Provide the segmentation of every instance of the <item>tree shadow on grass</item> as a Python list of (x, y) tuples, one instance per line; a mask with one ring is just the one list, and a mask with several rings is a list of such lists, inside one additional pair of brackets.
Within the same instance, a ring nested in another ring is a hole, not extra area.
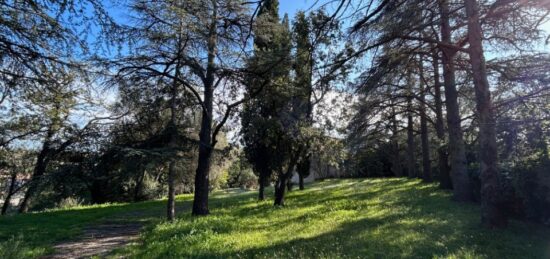
[[(423, 184), (418, 181), (391, 179), (389, 183), (372, 181), (350, 187), (327, 189), (315, 189), (304, 192), (291, 193), (288, 200), (289, 206), (282, 208), (273, 208), (270, 203), (254, 203), (239, 201), (232, 198), (220, 199), (214, 203), (219, 206), (211, 218), (192, 219), (186, 223), (184, 218), (180, 226), (156, 233), (145, 240), (179, 240), (156, 248), (155, 257), (218, 258), (412, 258), (456, 257), (521, 258), (548, 258), (550, 254), (548, 250), (549, 231), (535, 225), (513, 222), (507, 230), (486, 230), (479, 227), (479, 209), (474, 205), (449, 202), (449, 194), (441, 191), (433, 184)], [(240, 249), (232, 243), (220, 244), (220, 240), (212, 242), (213, 237), (239, 235), (243, 232), (267, 237), (268, 241)], [(326, 218), (334, 219), (337, 226), (318, 230), (313, 235), (307, 232), (317, 224), (323, 224)], [(146, 247), (133, 255), (143, 258), (151, 257), (151, 250)], [(336, 218), (340, 215), (353, 215), (341, 221)], [(268, 216), (268, 220), (253, 222), (254, 217), (261, 219)], [(285, 238), (277, 238), (281, 233)], [(204, 243), (213, 244), (205, 247)]]

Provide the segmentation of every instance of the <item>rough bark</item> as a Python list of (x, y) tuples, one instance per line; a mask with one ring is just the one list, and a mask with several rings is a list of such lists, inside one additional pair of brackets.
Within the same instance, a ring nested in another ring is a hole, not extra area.
[(468, 28), (469, 54), (475, 90), (477, 114), (479, 121), (479, 136), (481, 172), (481, 218), (482, 224), (488, 227), (503, 227), (507, 225), (507, 217), (500, 200), (501, 192), (501, 187), (499, 183), (499, 175), (497, 163), (497, 143), (495, 125), (495, 119), (488, 79), (482, 41), (482, 31), (479, 19), (479, 15), (478, 4), (476, 0), (464, 0), (468, 21)]
[(438, 52), (434, 49), (432, 57), (433, 66), (434, 70), (434, 93), (435, 105), (436, 119), (435, 128), (437, 137), (440, 143), (437, 151), (438, 153), (438, 171), (439, 187), (442, 189), (452, 189), (452, 183), (450, 175), (450, 170), (448, 162), (448, 155), (447, 148), (444, 144), (446, 140), (445, 137), (445, 133), (443, 117), (443, 105), (441, 93), (441, 81), (440, 83), (439, 61)]
[(11, 202), (11, 199), (15, 191), (17, 176), (17, 174), (13, 172), (10, 178), (10, 184), (7, 193), (6, 198), (5, 196), (3, 207), (2, 205), (1, 215), (5, 215), (6, 214)]
[(199, 135), (199, 152), (198, 165), (195, 178), (195, 190), (192, 213), (194, 215), (206, 215), (209, 213), (208, 206), (209, 184), (209, 176), (211, 165), (212, 154), (215, 143), (212, 139), (213, 100), (215, 72), (215, 62), (217, 42), (217, 5), (216, 1), (212, 1), (213, 5), (213, 10), (212, 19), (209, 30), (208, 41), (208, 54), (206, 74), (204, 82), (204, 87), (203, 108), (201, 122), (201, 127)]
[[(463, 133), (461, 127), (461, 120), (458, 102), (458, 95), (456, 87), (455, 68), (454, 60), (455, 62), (456, 51), (443, 47), (442, 50), (442, 58), (445, 94), (447, 113), (447, 120), (449, 136), (449, 154), (450, 158), (451, 174), (453, 185), (453, 199), (456, 201), (473, 201), (472, 189), (467, 170), (467, 162), (465, 152), (465, 146), (463, 138)], [(441, 34), (442, 42), (446, 44), (452, 44), (451, 39), (451, 29), (449, 19), (449, 5), (447, 0), (440, 0), (439, 3), (441, 15)]]

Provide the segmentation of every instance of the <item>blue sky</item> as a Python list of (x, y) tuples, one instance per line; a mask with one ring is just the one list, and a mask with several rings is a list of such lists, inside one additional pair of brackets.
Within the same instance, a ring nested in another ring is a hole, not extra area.
[(314, 0), (280, 0), (280, 8), (279, 12), (281, 17), (287, 12), (290, 18), (294, 17), (295, 13), (300, 10), (306, 10), (312, 6), (315, 2)]

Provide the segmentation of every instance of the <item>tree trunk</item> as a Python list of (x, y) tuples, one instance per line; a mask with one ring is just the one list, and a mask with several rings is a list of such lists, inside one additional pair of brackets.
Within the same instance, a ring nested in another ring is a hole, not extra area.
[(175, 177), (176, 173), (175, 171), (176, 169), (175, 160), (173, 160), (169, 162), (168, 178), (168, 192), (167, 213), (167, 219), (172, 222), (175, 218), (176, 213), (175, 206)]
[(284, 206), (284, 200), (285, 196), (286, 186), (287, 179), (286, 174), (280, 173), (280, 174), (275, 187), (275, 196), (274, 205), (277, 206)]
[(293, 184), (290, 178), (291, 178), (290, 176), (286, 184), (287, 186), (288, 193), (289, 192), (291, 192), (293, 187)]
[(440, 143), (437, 151), (438, 153), (438, 171), (439, 185), (441, 189), (452, 189), (452, 183), (449, 170), (447, 149), (444, 144), (446, 140), (445, 139), (445, 134), (443, 118), (443, 109), (441, 91), (441, 87), (439, 69), (439, 59), (437, 51), (434, 49), (432, 57), (433, 64), (434, 70), (434, 93), (436, 116), (436, 124), (435, 126), (437, 137)]
[(308, 151), (310, 147), (308, 146), (310, 145), (305, 145), (304, 149), (308, 154), (304, 156), (300, 162), (297, 166), (298, 177), (299, 179), (299, 188), (300, 190), (304, 190), (304, 177), (305, 177), (309, 176), (310, 172), (311, 164), (311, 155)]
[(260, 176), (258, 180), (259, 182), (259, 194), (258, 199), (261, 201), (263, 201), (265, 198), (264, 190), (265, 186), (265, 180), (263, 174), (264, 173), (260, 173)]
[(5, 197), (3, 207), (2, 205), (1, 215), (5, 215), (10, 205), (12, 196), (13, 196), (15, 189), (16, 182), (17, 178), (17, 174), (16, 173), (12, 173), (10, 180), (10, 184), (7, 192), (7, 196)]
[(136, 179), (136, 185), (134, 189), (134, 194), (133, 201), (136, 202), (140, 200), (139, 197), (142, 190), (144, 178), (146, 173), (146, 169), (145, 171), (144, 169), (140, 175), (138, 175), (138, 179)]
[[(447, 113), (447, 120), (449, 135), (449, 152), (451, 163), (451, 174), (453, 185), (453, 199), (456, 201), (472, 201), (473, 199), (471, 183), (467, 171), (467, 162), (465, 152), (465, 148), (461, 126), (461, 120), (458, 102), (458, 95), (456, 87), (455, 70), (454, 60), (456, 55), (456, 51), (446, 48), (442, 48), (442, 58), (444, 77), (444, 82)], [(448, 0), (440, 0), (441, 24), (442, 43), (451, 44), (451, 29), (449, 21), (449, 9)]]
[[(175, 71), (175, 78), (172, 85), (171, 90), (171, 95), (170, 114), (171, 112), (170, 122), (168, 126), (168, 130), (170, 134), (170, 139), (169, 146), (173, 151), (175, 157), (171, 159), (169, 163), (168, 174), (168, 190), (167, 213), (167, 221), (174, 221), (176, 214), (175, 184), (177, 172), (176, 171), (176, 164), (177, 152), (175, 151), (178, 145), (177, 142), (178, 133), (177, 124), (177, 107), (178, 85), (178, 79), (180, 75), (181, 64), (179, 59), (176, 64)], [(178, 50), (181, 49), (181, 35), (178, 35), (178, 42), (177, 46)]]
[(392, 113), (391, 117), (392, 125), (392, 141), (391, 139), (393, 152), (392, 156), (391, 154), (392, 160), (392, 165), (391, 169), (395, 176), (398, 177), (402, 177), (403, 175), (403, 170), (401, 165), (401, 161), (399, 143), (397, 139), (398, 137), (398, 126), (397, 122), (395, 109), (393, 105), (392, 106)]
[(20, 202), (19, 213), (24, 213), (28, 212), (29, 208), (29, 204), (32, 197), (33, 197), (39, 186), (41, 179), (44, 175), (46, 171), (47, 165), (47, 154), (49, 151), (49, 141), (46, 141), (41, 151), (38, 156), (36, 164), (33, 171), (33, 175), (29, 181), (27, 190), (21, 203)]
[(407, 116), (408, 125), (407, 126), (407, 165), (408, 177), (412, 178), (416, 177), (415, 166), (415, 148), (413, 126), (413, 118), (411, 113), (409, 112)]
[(479, 136), (481, 171), (481, 218), (482, 224), (488, 227), (505, 227), (507, 224), (507, 217), (501, 205), (501, 201), (500, 197), (502, 191), (499, 182), (499, 175), (497, 161), (497, 143), (495, 127), (495, 120), (494, 111), (491, 98), (490, 86), (488, 81), (482, 41), (482, 31), (479, 19), (479, 15), (478, 4), (476, 0), (464, 0), (468, 21), (468, 26), (469, 54), (473, 77), (476, 99), (476, 104), (479, 121)]
[(209, 213), (208, 206), (209, 184), (209, 175), (211, 164), (212, 147), (210, 146), (211, 140), (211, 120), (210, 120), (212, 113), (208, 114), (203, 113), (202, 124), (200, 134), (200, 142), (198, 164), (195, 179), (195, 193), (194, 197), (192, 215), (206, 215)]
[(299, 188), (300, 190), (304, 190), (305, 189), (304, 184), (304, 178), (302, 174), (299, 174)]
[(408, 178), (412, 178), (416, 177), (415, 162), (415, 153), (414, 132), (413, 123), (412, 108), (413, 110), (412, 103), (412, 79), (410, 75), (408, 76), (407, 111), (407, 164)]
[(214, 81), (215, 73), (215, 62), (217, 42), (217, 2), (212, 0), (213, 6), (212, 20), (209, 28), (208, 47), (208, 57), (206, 73), (204, 81), (204, 87), (203, 108), (199, 138), (199, 151), (198, 166), (196, 171), (195, 184), (195, 192), (192, 213), (194, 215), (206, 215), (209, 213), (208, 206), (209, 184), (209, 175), (211, 167), (211, 158), (215, 142), (212, 138), (213, 101)]
[(274, 206), (284, 206), (285, 191), (287, 183), (295, 170), (296, 166), (301, 155), (304, 147), (300, 147), (291, 157), (285, 174), (281, 168), (279, 175), (275, 189), (275, 197)]
[[(427, 117), (425, 103), (425, 88), (421, 87), (420, 113), (421, 123), (421, 134), (422, 156), (423, 168), (422, 177), (425, 182), (432, 182), (431, 165), (430, 154), (429, 139), (429, 135), (427, 121)], [(419, 65), (422, 67), (422, 64)]]

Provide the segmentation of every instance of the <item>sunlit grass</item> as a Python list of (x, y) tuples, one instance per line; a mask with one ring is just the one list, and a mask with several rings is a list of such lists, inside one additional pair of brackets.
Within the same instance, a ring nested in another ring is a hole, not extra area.
[(530, 258), (547, 258), (550, 254), (550, 230), (536, 225), (513, 222), (509, 229), (492, 231), (480, 229), (478, 206), (471, 204), (450, 203), (448, 194), (437, 189), (435, 185), (423, 184), (416, 180), (396, 179), (379, 179), (375, 180), (334, 180), (313, 184), (305, 191), (292, 191), (287, 199), (287, 207), (274, 209), (270, 201), (256, 202), (255, 192), (215, 199), (211, 202), (212, 213), (209, 217), (190, 217), (186, 211), (175, 224), (161, 223), (143, 234), (143, 244), (128, 247), (118, 254), (138, 258), (186, 258), (190, 257), (209, 258), (218, 257), (253, 258), (335, 258), (339, 257), (370, 258)]
[[(284, 208), (274, 208), (271, 200), (260, 202), (256, 200), (256, 192), (227, 191), (214, 194), (210, 202), (211, 215), (204, 217), (191, 217), (190, 210), (192, 197), (188, 195), (178, 197), (179, 219), (173, 223), (164, 222), (160, 217), (164, 214), (164, 201), (85, 208), (68, 211), (59, 211), (13, 217), (0, 220), (1, 238), (10, 236), (3, 232), (6, 228), (13, 233), (23, 233), (25, 244), (34, 255), (46, 252), (53, 241), (39, 241), (40, 237), (51, 236), (56, 240), (73, 237), (85, 224), (135, 211), (141, 211), (140, 217), (148, 226), (142, 236), (140, 243), (118, 250), (114, 256), (124, 256), (132, 258), (344, 258), (550, 258), (550, 229), (529, 223), (513, 222), (507, 230), (491, 230), (481, 229), (479, 223), (479, 209), (477, 205), (450, 202), (448, 193), (438, 190), (435, 184), (424, 184), (417, 180), (397, 179), (371, 179), (367, 180), (330, 180), (308, 185), (306, 191), (294, 191), (289, 194)], [(18, 223), (19, 227), (9, 224)]]

